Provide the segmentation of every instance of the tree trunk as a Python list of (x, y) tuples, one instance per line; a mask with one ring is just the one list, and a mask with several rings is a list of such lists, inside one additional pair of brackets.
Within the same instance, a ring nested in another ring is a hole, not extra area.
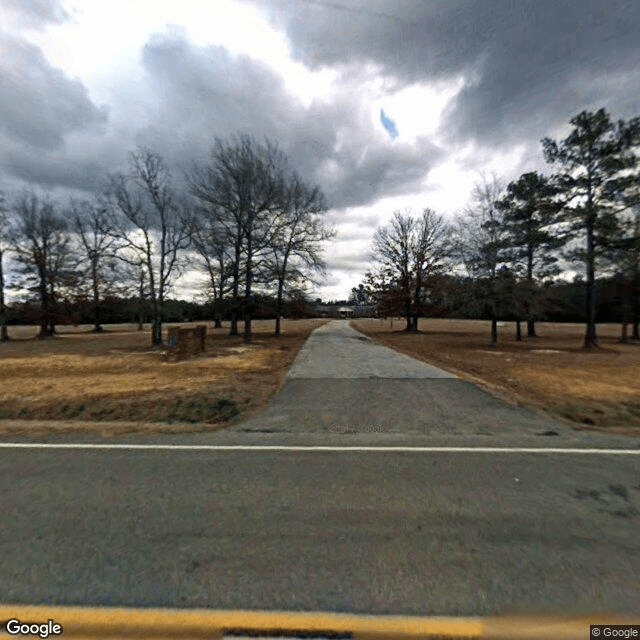
[(229, 336), (235, 336), (239, 335), (238, 328), (238, 314), (239, 316), (238, 310), (236, 306), (238, 302), (236, 302), (232, 311), (230, 326)]
[(220, 300), (219, 299), (215, 287), (215, 283), (212, 279), (212, 283), (214, 287), (214, 299), (211, 308), (211, 315), (213, 319), (213, 324), (214, 328), (221, 328), (222, 326), (221, 316), (222, 316)]
[(161, 307), (162, 303), (158, 300), (153, 300), (153, 317), (152, 324), (151, 341), (154, 346), (163, 344), (162, 335), (162, 314)]
[(5, 342), (9, 340), (6, 322), (7, 322), (6, 313), (6, 309), (4, 297), (4, 277), (2, 260), (3, 258), (1, 247), (0, 250), (0, 342)]
[(527, 330), (527, 335), (529, 338), (533, 337), (537, 337), (536, 333), (535, 322), (533, 315), (533, 306), (531, 302), (531, 297), (534, 291), (532, 278), (528, 281), (529, 289), (525, 303), (525, 307)]
[(252, 239), (250, 234), (248, 234), (247, 241), (246, 281), (245, 284), (245, 296), (243, 312), (244, 326), (244, 344), (251, 344), (252, 340), (252, 311), (253, 313), (251, 296), (252, 290), (252, 256)]
[(38, 335), (39, 338), (46, 338), (52, 335), (49, 323), (46, 317), (43, 317), (40, 324), (40, 331)]
[(49, 324), (48, 335), (50, 336), (54, 336), (56, 332), (55, 325), (55, 318), (54, 314), (56, 309), (55, 300), (55, 292), (53, 287), (53, 283), (51, 281), (49, 289), (49, 309), (48, 320)]
[(164, 287), (162, 266), (158, 278), (158, 286), (156, 287), (155, 277), (150, 253), (147, 253), (147, 269), (149, 281), (149, 297), (151, 300), (152, 309), (151, 334), (151, 342), (152, 346), (162, 345), (162, 316)]
[(100, 304), (98, 282), (98, 278), (97, 265), (95, 261), (92, 262), (92, 282), (93, 296), (94, 318), (94, 332), (101, 332), (103, 329), (100, 323)]
[(215, 288), (215, 283), (213, 283), (214, 288), (213, 291), (213, 307), (212, 311), (213, 319), (213, 329), (220, 329), (222, 326), (222, 299), (218, 297)]
[(252, 314), (250, 310), (250, 301), (247, 301), (245, 309), (243, 314), (244, 326), (243, 340), (244, 344), (252, 344)]
[(520, 342), (521, 340), (522, 342), (521, 320), (517, 318), (516, 323), (516, 341)]
[(229, 335), (234, 336), (238, 336), (239, 298), (240, 264), (240, 244), (238, 239), (236, 239), (235, 250), (235, 260), (233, 274), (232, 305), (231, 321)]
[(636, 208), (634, 234), (635, 241), (632, 256), (631, 295), (631, 302), (630, 319), (632, 326), (632, 340), (640, 340), (640, 208)]
[(584, 348), (589, 349), (597, 347), (596, 322), (595, 268), (594, 266), (595, 258), (594, 220), (592, 216), (587, 222), (587, 261), (586, 298), (586, 310), (587, 320), (584, 344)]
[(622, 316), (621, 331), (620, 342), (624, 344), (629, 343), (628, 332), (629, 321), (631, 316), (631, 305), (627, 295), (629, 291), (627, 287), (625, 287), (623, 282), (620, 292), (623, 301), (622, 310)]
[(528, 248), (527, 265), (527, 278), (528, 290), (525, 305), (526, 309), (527, 333), (527, 337), (536, 337), (535, 323), (533, 316), (533, 307), (531, 300), (534, 294), (533, 269), (533, 248), (530, 244)]
[(281, 279), (278, 284), (277, 298), (276, 305), (276, 315), (275, 328), (274, 335), (279, 336), (281, 332), (281, 321), (282, 309), (283, 287), (284, 283), (282, 279)]
[(640, 340), (640, 270), (636, 269), (633, 280), (632, 303), (631, 301), (632, 308), (631, 312), (632, 332), (632, 340)]
[(162, 335), (162, 321), (160, 315), (154, 316), (152, 324), (152, 334), (151, 339), (154, 346), (163, 344)]
[(101, 325), (100, 318), (101, 316), (99, 303), (96, 302), (94, 306), (94, 327), (93, 332), (102, 332), (103, 328)]
[(497, 324), (497, 319), (494, 315), (491, 320), (491, 337), (490, 346), (497, 346), (498, 339)]
[(40, 275), (39, 291), (41, 306), (41, 313), (39, 338), (45, 338), (51, 335), (49, 326), (50, 322), (49, 299), (46, 282), (46, 276), (43, 274)]
[(139, 306), (138, 327), (138, 331), (142, 331), (144, 327), (143, 328), (144, 318), (143, 312), (144, 302), (144, 272), (141, 268), (139, 286)]
[(527, 321), (527, 336), (530, 337), (537, 337), (536, 329), (535, 326), (535, 322), (533, 319), (529, 318)]

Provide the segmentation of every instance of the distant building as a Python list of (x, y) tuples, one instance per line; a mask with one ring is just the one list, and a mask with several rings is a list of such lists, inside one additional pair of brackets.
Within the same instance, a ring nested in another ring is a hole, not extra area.
[(315, 305), (314, 310), (314, 315), (321, 318), (338, 317), (337, 311), (335, 305)]
[(322, 318), (340, 318), (344, 319), (351, 318), (369, 318), (378, 317), (377, 310), (374, 305), (355, 305), (351, 306), (337, 305), (314, 305), (314, 316)]

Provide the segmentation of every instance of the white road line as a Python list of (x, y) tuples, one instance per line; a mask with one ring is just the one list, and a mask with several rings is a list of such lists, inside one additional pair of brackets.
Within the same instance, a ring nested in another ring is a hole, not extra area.
[(520, 447), (484, 447), (420, 446), (411, 447), (403, 446), (322, 446), (252, 445), (222, 445), (120, 444), (78, 443), (0, 443), (0, 449), (86, 449), (170, 451), (274, 451), (290, 452), (305, 451), (359, 453), (357, 452), (420, 453), (524, 453), (610, 455), (640, 455), (640, 449), (548, 448)]

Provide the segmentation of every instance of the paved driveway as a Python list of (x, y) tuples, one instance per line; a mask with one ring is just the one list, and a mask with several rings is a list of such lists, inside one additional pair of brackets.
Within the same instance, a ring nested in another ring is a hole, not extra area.
[(366, 336), (352, 328), (346, 320), (330, 322), (313, 331), (303, 347), (288, 374), (288, 379), (434, 379), (451, 379), (456, 377), (441, 369), (429, 365), (376, 343)]
[(316, 329), (308, 339), (290, 370), (282, 390), (276, 395), (267, 409), (250, 420), (218, 434), (215, 439), (238, 443), (242, 435), (250, 441), (298, 444), (436, 445), (473, 446), (629, 446), (629, 438), (577, 431), (552, 419), (498, 399), (470, 382), (460, 379), (448, 372), (382, 346), (352, 328), (346, 320), (336, 320)]

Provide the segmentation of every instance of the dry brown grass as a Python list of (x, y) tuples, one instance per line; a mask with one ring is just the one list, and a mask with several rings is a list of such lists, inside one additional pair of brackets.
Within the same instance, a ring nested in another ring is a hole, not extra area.
[(49, 420), (99, 421), (106, 427), (108, 423), (133, 425), (139, 423), (163, 422), (176, 425), (176, 430), (183, 430), (186, 422), (204, 428), (246, 417), (261, 408), (282, 383), (285, 373), (311, 331), (325, 322), (321, 320), (283, 320), (281, 337), (272, 336), (274, 321), (254, 321), (254, 344), (245, 347), (241, 337), (228, 337), (228, 324), (219, 329), (208, 328), (206, 353), (182, 362), (170, 363), (164, 361), (165, 347), (151, 347), (149, 328), (139, 333), (136, 325), (107, 325), (104, 333), (92, 333), (89, 327), (61, 327), (57, 336), (44, 340), (37, 339), (35, 327), (10, 327), (11, 341), (0, 345), (0, 419)]
[(584, 326), (575, 324), (540, 323), (537, 327), (538, 337), (515, 341), (515, 325), (511, 322), (499, 328), (499, 343), (497, 347), (489, 347), (489, 321), (426, 319), (420, 321), (418, 334), (405, 334), (403, 320), (355, 320), (353, 326), (381, 343), (418, 358), (437, 365), (469, 379), (513, 402), (548, 412), (555, 416), (587, 428), (605, 428), (612, 431), (632, 431), (636, 433), (640, 430), (640, 344), (621, 344), (617, 325), (598, 325), (600, 348), (589, 351), (582, 349)]

